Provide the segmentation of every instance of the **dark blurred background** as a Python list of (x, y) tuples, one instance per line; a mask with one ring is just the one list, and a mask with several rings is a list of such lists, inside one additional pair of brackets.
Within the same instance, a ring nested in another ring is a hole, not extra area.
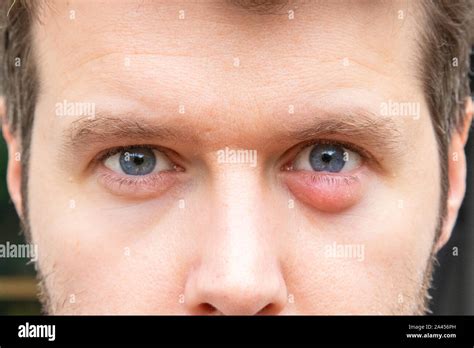
[[(0, 258), (0, 314), (40, 314), (40, 306), (36, 298), (35, 276), (34, 267), (32, 264), (27, 265), (29, 260), (24, 258)], [(2, 136), (0, 136), (0, 244), (5, 245), (7, 241), (13, 244), (17, 244), (26, 243), (20, 232), (18, 217), (9, 196), (6, 185), (6, 171), (8, 155), (5, 142)]]
[[(438, 254), (439, 265), (435, 271), (433, 288), (430, 292), (433, 297), (431, 308), (434, 315), (474, 315), (474, 173), (474, 133), (471, 126), (471, 136), (466, 147), (467, 163), (467, 185), (466, 196), (450, 241)], [(19, 314), (40, 314), (40, 306), (36, 298), (35, 274), (33, 265), (27, 264), (28, 260), (20, 258), (0, 258), (0, 314), (14, 315)], [(20, 231), (18, 218), (8, 194), (5, 177), (8, 156), (4, 139), (0, 135), (0, 244), (4, 244), (8, 241), (17, 244), (25, 243)], [(471, 74), (471, 90), (474, 91), (474, 74)], [(474, 67), (474, 54), (471, 58), (471, 67)], [(457, 253), (453, 252), (453, 248), (457, 248)]]

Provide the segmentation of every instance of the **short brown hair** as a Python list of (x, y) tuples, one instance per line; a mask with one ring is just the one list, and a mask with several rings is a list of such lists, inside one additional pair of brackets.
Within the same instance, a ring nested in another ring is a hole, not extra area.
[(422, 32), (421, 49), (421, 61), (420, 78), (423, 83), (426, 99), (431, 116), (438, 145), (442, 183), (441, 194), (440, 219), (444, 219), (446, 212), (446, 204), (449, 187), (448, 174), (449, 155), (448, 150), (451, 135), (454, 130), (460, 130), (464, 127), (465, 115), (465, 104), (471, 93), (469, 84), (470, 56), (474, 42), (474, 0), (432, 0), (421, 2), (427, 28)]
[[(448, 168), (448, 147), (452, 131), (463, 126), (465, 117), (464, 110), (466, 98), (470, 96), (469, 79), (469, 62), (471, 47), (474, 42), (474, 0), (427, 0), (420, 3), (425, 19), (426, 27), (421, 34), (421, 42), (420, 78), (423, 84), (426, 98), (437, 138), (442, 178), (442, 189), (440, 218), (444, 218), (448, 188), (447, 172)], [(42, 2), (23, 0), (6, 0), (1, 3), (0, 23), (1, 33), (0, 54), (3, 64), (1, 88), (6, 100), (7, 121), (12, 133), (21, 138), (22, 156), (22, 186), (24, 219), (27, 212), (26, 198), (28, 161), (30, 150), (30, 144), (37, 93), (40, 86), (37, 76), (32, 53), (32, 24)], [(253, 7), (259, 10), (272, 4), (281, 5), (282, 0), (232, 0), (233, 3), (247, 9)]]

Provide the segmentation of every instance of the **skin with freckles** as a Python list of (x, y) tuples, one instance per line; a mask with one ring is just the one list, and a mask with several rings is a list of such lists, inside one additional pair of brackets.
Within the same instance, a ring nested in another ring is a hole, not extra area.
[[(423, 22), (414, 2), (293, 2), (271, 14), (254, 13), (225, 1), (188, 2), (162, 1), (53, 1), (41, 11), (41, 22), (34, 24), (34, 49), (41, 84), (32, 136), (28, 197), (20, 197), (20, 165), (10, 161), (8, 187), (19, 211), (22, 199), (28, 200), (30, 233), (40, 252), (38, 261), (47, 312), (58, 314), (423, 314), (433, 255), (448, 239), (464, 194), (465, 166), (463, 151), (466, 133), (454, 133), (450, 151), (459, 153), (459, 160), (450, 163), (448, 215), (443, 226), (438, 226), (441, 188), (440, 165), (435, 135), (421, 85), (417, 78), (419, 65), (416, 39)], [(333, 144), (346, 156), (343, 171), (333, 172), (312, 168), (306, 150), (317, 144)], [(127, 175), (117, 160), (133, 146), (151, 149), (158, 167), (146, 175)], [(95, 115), (56, 115), (57, 102), (94, 103)], [(413, 102), (420, 106), (420, 115), (381, 115), (381, 106), (391, 102)], [(225, 148), (257, 152), (255, 167), (246, 159), (219, 161), (217, 152)], [(5, 131), (11, 155), (19, 143)], [(401, 8), (409, 14), (401, 21), (397, 15)], [(434, 236), (439, 227), (441, 232), (438, 242)]]

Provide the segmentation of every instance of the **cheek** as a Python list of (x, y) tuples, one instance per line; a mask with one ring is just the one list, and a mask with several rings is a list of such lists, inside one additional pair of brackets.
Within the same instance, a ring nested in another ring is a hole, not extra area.
[(356, 175), (345, 175), (321, 174), (314, 172), (287, 172), (283, 174), (284, 180), (292, 193), (301, 201), (311, 206), (319, 211), (331, 213), (336, 213), (352, 207), (362, 198), (365, 188), (367, 180), (367, 175), (361, 172)]
[[(316, 313), (413, 313), (421, 300), (420, 294), (432, 244), (432, 238), (436, 223), (436, 201), (432, 200), (428, 191), (413, 190), (413, 182), (405, 187), (399, 183), (390, 185), (380, 180), (372, 180), (365, 188), (361, 180), (360, 201), (356, 200), (349, 214), (345, 212), (338, 214), (318, 214), (313, 211), (297, 211), (292, 224), (298, 227), (298, 234), (287, 260), (295, 260), (290, 273), (295, 296), (300, 298), (298, 305), (300, 310)], [(325, 191), (318, 186), (318, 190), (299, 193), (307, 196), (312, 207), (320, 207), (334, 202), (327, 199), (319, 199), (312, 196), (316, 191), (319, 195)], [(346, 198), (332, 197), (336, 202), (340, 200), (347, 202)], [(305, 187), (298, 180), (297, 187)], [(300, 292), (294, 289), (307, 289)]]
[[(179, 247), (184, 243), (175, 236), (180, 234), (176, 222), (181, 217), (169, 212), (163, 212), (164, 207), (158, 204), (105, 204), (100, 199), (94, 200), (84, 195), (74, 195), (77, 204), (72, 209), (68, 207), (66, 197), (58, 198), (55, 205), (47, 205), (45, 199), (35, 195), (32, 205), (31, 225), (35, 227), (32, 231), (39, 249), (39, 266), (46, 278), (46, 282), (55, 310), (59, 313), (93, 313), (116, 312), (141, 313), (171, 311), (173, 306), (178, 306), (176, 290), (178, 285), (183, 283), (184, 268), (177, 264), (177, 255), (190, 255)], [(132, 293), (139, 293), (142, 295), (133, 301), (128, 301)], [(75, 303), (69, 303), (70, 295), (74, 295)]]

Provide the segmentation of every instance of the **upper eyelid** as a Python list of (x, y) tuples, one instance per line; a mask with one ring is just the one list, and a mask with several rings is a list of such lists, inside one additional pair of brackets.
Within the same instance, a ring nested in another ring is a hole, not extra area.
[(119, 146), (110, 148), (102, 151), (94, 157), (93, 162), (100, 162), (122, 151), (133, 148), (146, 148), (158, 151), (164, 155), (171, 161), (163, 148), (161, 148), (155, 145), (132, 145), (128, 146)]
[(327, 138), (323, 138), (319, 139), (315, 139), (304, 142), (297, 145), (286, 152), (292, 153), (290, 159), (286, 160), (281, 168), (288, 168), (288, 165), (293, 163), (299, 154), (300, 154), (309, 147), (320, 144), (326, 144), (337, 145), (352, 151), (356, 152), (360, 155), (363, 162), (372, 163), (379, 165), (376, 159), (370, 152), (359, 146), (349, 142), (338, 140), (331, 139)]
[(112, 156), (117, 154), (124, 150), (131, 148), (146, 148), (154, 150), (160, 152), (164, 156), (165, 156), (167, 161), (168, 161), (172, 164), (174, 168), (179, 168), (179, 171), (185, 171), (184, 167), (169, 156), (164, 148), (156, 145), (144, 145), (140, 144), (136, 145), (118, 146), (109, 148), (100, 152), (92, 158), (87, 167), (87, 171), (92, 171), (99, 166), (103, 166), (105, 161)]
[[(307, 148), (319, 144), (329, 144), (341, 146), (351, 151), (357, 152), (361, 157), (363, 163), (375, 163), (378, 167), (379, 164), (374, 156), (368, 151), (362, 147), (354, 144), (354, 143), (337, 139), (323, 138), (318, 139), (314, 139), (302, 142), (285, 151), (284, 157), (286, 157), (288, 153), (292, 153), (291, 158), (286, 160), (280, 168), (287, 168), (290, 163), (292, 165), (298, 155)], [(165, 156), (170, 162), (179, 167), (183, 167), (180, 163), (176, 163), (175, 159), (170, 157), (169, 152), (174, 153), (174, 151), (157, 145), (147, 144), (134, 144), (123, 146), (117, 146), (109, 148), (100, 152), (94, 157), (90, 163), (91, 166), (98, 164), (110, 157), (124, 150), (132, 148), (145, 148), (152, 149), (159, 152)], [(181, 157), (178, 153), (177, 156)]]
[(340, 141), (336, 140), (332, 140), (323, 138), (323, 139), (316, 140), (310, 141), (307, 145), (302, 148), (302, 150), (307, 148), (308, 147), (321, 144), (336, 145), (340, 146), (347, 149), (358, 153), (364, 157), (370, 158), (373, 157), (368, 151), (361, 147), (356, 145), (349, 142)]
[(89, 167), (91, 170), (99, 166), (105, 166), (104, 162), (109, 158), (119, 153), (124, 150), (132, 148), (142, 148), (151, 149), (160, 152), (166, 159), (176, 172), (183, 172), (186, 170), (181, 165), (176, 163), (173, 159), (170, 158), (163, 148), (156, 145), (131, 145), (129, 146), (123, 146), (113, 147), (103, 151), (96, 155), (94, 159), (90, 162)]

